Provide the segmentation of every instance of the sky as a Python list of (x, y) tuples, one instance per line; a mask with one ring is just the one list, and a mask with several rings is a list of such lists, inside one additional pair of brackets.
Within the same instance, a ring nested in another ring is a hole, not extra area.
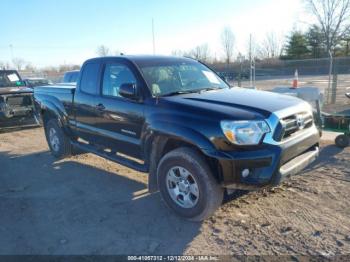
[(87, 59), (97, 56), (96, 52), (98, 45), (106, 45), (113, 53), (122, 52), (126, 54), (153, 54), (152, 35), (152, 18), (154, 22), (156, 53), (162, 55), (170, 55), (173, 50), (188, 50), (198, 45), (207, 43), (213, 56), (219, 58), (223, 56), (220, 39), (220, 35), (224, 27), (230, 26), (235, 35), (235, 52), (247, 53), (249, 37), (251, 33), (255, 42), (261, 42), (267, 33), (273, 32), (283, 39), (293, 28), (303, 28), (305, 8), (302, 0), (174, 0), (23, 0), (0, 0), (0, 7), (1, 14), (0, 19), (1, 26), (0, 41), (0, 61), (11, 61), (13, 57), (18, 57), (31, 62), (35, 67), (56, 66), (62, 64), (80, 64)]

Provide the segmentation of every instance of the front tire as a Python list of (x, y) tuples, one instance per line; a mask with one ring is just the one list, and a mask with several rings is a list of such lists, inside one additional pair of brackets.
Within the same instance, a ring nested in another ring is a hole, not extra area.
[(45, 128), (45, 133), (46, 137), (51, 153), (57, 158), (62, 158), (70, 156), (72, 153), (72, 147), (70, 143), (70, 141), (68, 137), (63, 131), (58, 122), (56, 119), (51, 119), (46, 123)]
[(158, 185), (163, 199), (168, 206), (178, 215), (192, 221), (201, 221), (212, 215), (221, 204), (223, 200), (224, 189), (218, 183), (215, 179), (211, 170), (201, 155), (191, 148), (178, 148), (166, 154), (161, 160), (158, 166), (157, 172), (158, 178)]

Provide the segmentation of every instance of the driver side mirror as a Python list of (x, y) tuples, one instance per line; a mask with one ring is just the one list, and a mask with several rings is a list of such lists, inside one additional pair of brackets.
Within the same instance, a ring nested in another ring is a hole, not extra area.
[(136, 94), (136, 84), (132, 83), (125, 83), (121, 85), (119, 89), (119, 94), (123, 97), (130, 99), (136, 99), (137, 95)]
[(346, 96), (346, 97), (350, 98), (350, 92), (345, 94)]

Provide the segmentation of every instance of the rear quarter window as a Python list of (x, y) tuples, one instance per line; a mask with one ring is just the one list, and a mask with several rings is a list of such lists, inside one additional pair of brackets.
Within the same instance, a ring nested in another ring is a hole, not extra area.
[(96, 63), (89, 63), (84, 66), (80, 83), (80, 90), (83, 92), (90, 94), (94, 94), (94, 95), (98, 93), (98, 84), (99, 74), (100, 64)]

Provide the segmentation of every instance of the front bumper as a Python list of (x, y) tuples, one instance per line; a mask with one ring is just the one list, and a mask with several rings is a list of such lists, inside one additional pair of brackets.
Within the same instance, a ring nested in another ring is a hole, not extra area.
[[(228, 188), (249, 190), (253, 190), (268, 186), (276, 186), (287, 177), (297, 174), (314, 161), (315, 161), (319, 154), (319, 133), (315, 125), (301, 132), (296, 136), (289, 140), (277, 143), (270, 139), (270, 137), (266, 137), (261, 145), (244, 150), (240, 150), (229, 152), (218, 151), (214, 152), (206, 152), (207, 155), (217, 160), (219, 164), (219, 179), (223, 187)], [(249, 175), (245, 177), (242, 174), (242, 170), (249, 170)]]
[(290, 161), (280, 167), (279, 172), (278, 171), (271, 182), (272, 185), (277, 185), (285, 178), (289, 176), (294, 175), (298, 173), (308, 166), (310, 164), (316, 160), (319, 155), (319, 147), (317, 146), (313, 146), (315, 147), (311, 148), (306, 152), (296, 157)]

